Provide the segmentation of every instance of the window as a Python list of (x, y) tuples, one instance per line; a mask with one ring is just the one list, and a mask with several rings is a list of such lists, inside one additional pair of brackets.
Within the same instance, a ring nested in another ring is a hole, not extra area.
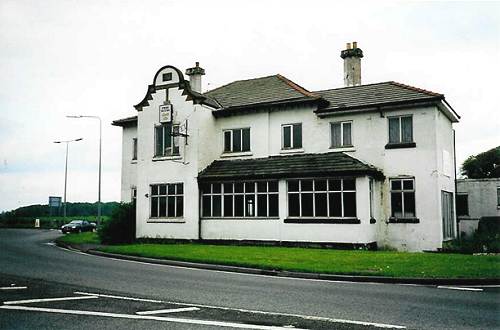
[(164, 82), (173, 80), (172, 79), (172, 73), (170, 72), (168, 73), (163, 73), (162, 76), (162, 81)]
[(290, 124), (282, 125), (282, 149), (293, 149), (302, 148), (302, 126), (299, 122), (299, 124)]
[(264, 218), (279, 217), (278, 194), (278, 181), (257, 181), (255, 182), (229, 182), (207, 183), (202, 185), (202, 198), (201, 202), (202, 216), (206, 218), (214, 217), (219, 218), (252, 218), (257, 217)]
[(356, 199), (355, 178), (345, 179), (309, 179), (291, 180), (287, 181), (288, 193), (288, 216), (291, 218), (356, 218)]
[(352, 129), (352, 122), (339, 122), (335, 123), (331, 123), (331, 147), (334, 148), (348, 147), (352, 146), (352, 138), (351, 133)]
[(500, 186), (498, 187), (497, 188), (497, 207), (500, 207)]
[(369, 180), (369, 194), (370, 210), (369, 208), (370, 214), (370, 219), (373, 219), (374, 217), (374, 181), (371, 177)]
[(224, 140), (224, 153), (237, 152), (241, 152), (250, 151), (250, 128), (243, 128), (239, 129), (223, 130)]
[(468, 195), (466, 194), (457, 194), (456, 197), (457, 199), (456, 204), (457, 212), (457, 216), (467, 216), (469, 215), (468, 200)]
[(404, 116), (390, 117), (388, 118), (389, 124), (389, 144), (413, 143), (412, 115), (409, 116)]
[(133, 138), (132, 145), (133, 143), (133, 149), (132, 160), (137, 160), (137, 154), (138, 142), (137, 138)]
[(161, 125), (155, 127), (155, 157), (168, 156), (174, 156), (179, 155), (179, 148), (178, 143), (179, 137), (178, 139), (179, 126), (168, 123)]
[(136, 187), (132, 187), (131, 190), (131, 202), (134, 203), (136, 202), (137, 198), (137, 189)]
[(183, 183), (176, 183), (174, 184), (161, 184), (151, 185), (151, 205), (150, 218), (178, 218), (183, 216)]
[(413, 177), (408, 179), (390, 179), (391, 195), (391, 216), (395, 218), (415, 218), (415, 194), (414, 181)]

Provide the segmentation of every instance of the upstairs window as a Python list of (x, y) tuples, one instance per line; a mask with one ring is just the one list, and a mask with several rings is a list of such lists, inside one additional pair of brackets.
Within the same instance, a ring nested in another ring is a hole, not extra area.
[(390, 117), (388, 118), (389, 124), (389, 144), (395, 144), (410, 143), (414, 142), (413, 139), (412, 116), (404, 116)]
[(137, 160), (138, 140), (137, 138), (133, 138), (132, 145), (133, 145), (132, 160)]
[(250, 128), (241, 128), (237, 129), (223, 130), (224, 142), (224, 153), (241, 152), (245, 152), (250, 151)]
[(302, 126), (299, 122), (298, 124), (290, 124), (282, 125), (282, 149), (293, 149), (302, 148)]
[(179, 126), (169, 123), (155, 127), (155, 157), (170, 156), (175, 156), (179, 155), (178, 134), (179, 130)]
[(415, 190), (414, 181), (413, 177), (408, 179), (390, 179), (391, 195), (391, 216), (395, 218), (415, 218)]
[(346, 122), (341, 122), (331, 123), (331, 147), (333, 148), (352, 147), (352, 122), (348, 121)]

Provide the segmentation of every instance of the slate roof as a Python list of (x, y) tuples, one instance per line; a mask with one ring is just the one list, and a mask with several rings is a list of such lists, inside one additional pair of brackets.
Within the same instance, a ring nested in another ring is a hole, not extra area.
[(112, 125), (117, 126), (122, 126), (122, 127), (131, 125), (132, 124), (137, 123), (137, 120), (138, 116), (132, 116), (130, 117), (124, 118), (112, 121)]
[(207, 92), (203, 94), (214, 101), (219, 104), (221, 108), (236, 108), (244, 106), (280, 102), (287, 100), (315, 100), (320, 98), (319, 95), (312, 93), (279, 74), (270, 76), (245, 80), (236, 81)]
[(214, 160), (209, 166), (199, 173), (198, 180), (203, 181), (243, 179), (259, 179), (270, 178), (303, 177), (323, 176), (354, 175), (352, 176), (369, 174), (379, 178), (383, 178), (383, 174), (380, 170), (373, 166), (362, 162), (344, 153), (338, 152), (329, 152), (331, 153), (313, 154), (302, 154), (282, 156), (271, 156), (266, 158), (227, 160)]

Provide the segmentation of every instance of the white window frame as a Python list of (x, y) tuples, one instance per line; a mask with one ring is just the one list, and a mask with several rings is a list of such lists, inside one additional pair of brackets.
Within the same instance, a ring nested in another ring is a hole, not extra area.
[[(250, 152), (251, 150), (251, 128), (249, 127), (243, 127), (241, 128), (240, 128), (223, 129), (222, 139), (223, 153), (231, 153)], [(233, 138), (235, 129), (240, 131), (240, 145), (242, 150), (240, 151), (234, 151), (233, 148)], [(245, 130), (248, 129), (249, 131), (249, 149), (247, 150), (243, 150), (243, 131)], [(226, 150), (225, 138), (226, 132), (230, 132), (230, 146), (229, 150)]]
[[(293, 123), (291, 124), (283, 124), (281, 127), (281, 149), (284, 150), (299, 149), (303, 147), (303, 142), (302, 135), (303, 137), (302, 123)], [(294, 134), (295, 126), (297, 126), (298, 125), (301, 127), (300, 146), (295, 146), (294, 141)], [(290, 127), (290, 147), (285, 147), (285, 140), (284, 133), (285, 127)]]
[[(179, 132), (179, 124), (166, 123), (166, 124), (155, 125), (154, 130), (154, 157), (164, 157), (179, 156), (180, 154), (179, 139), (178, 135), (175, 135), (175, 131)], [(170, 135), (171, 147), (168, 148), (169, 152), (168, 153), (164, 144), (165, 140), (166, 128), (171, 124), (171, 130), (172, 134)], [(162, 151), (159, 155), (157, 152), (157, 140), (158, 142), (157, 130), (160, 126), (162, 129), (162, 147), (161, 149)], [(178, 150), (175, 152), (175, 148)]]
[[(405, 114), (407, 115), (403, 115), (391, 116), (387, 117), (387, 123), (388, 143), (391, 144), (396, 144), (415, 143), (414, 132), (413, 126), (414, 127), (413, 115), (411, 114)], [(399, 124), (399, 138), (398, 142), (391, 142), (390, 139), (390, 119), (395, 119), (393, 118), (398, 118)], [(405, 141), (403, 142), (402, 118), (406, 118), (408, 117), (412, 118), (411, 119), (411, 141)]]
[[(353, 121), (351, 120), (347, 120), (349, 121), (344, 121), (330, 122), (330, 148), (334, 149), (341, 148), (349, 148), (354, 146), (353, 141)], [(341, 144), (338, 146), (334, 146), (333, 135), (333, 125), (335, 125), (336, 124), (340, 124), (341, 131), (340, 134)], [(344, 137), (344, 125), (346, 125), (347, 124), (351, 125), (350, 126), (350, 136), (351, 144), (345, 144)]]
[[(184, 208), (185, 202), (184, 195), (184, 184), (181, 182), (177, 182), (173, 183), (166, 183), (150, 184), (150, 201), (149, 205), (150, 210), (149, 219), (180, 219), (184, 217), (184, 209), (182, 211), (182, 215), (178, 216), (177, 205), (178, 197), (182, 197), (182, 208)], [(168, 197), (174, 197), (174, 212), (175, 216), (168, 216)], [(166, 216), (160, 216), (160, 198), (166, 198), (165, 203), (166, 211), (165, 209)], [(153, 216), (152, 211), (153, 205), (153, 197), (158, 197), (157, 210), (157, 216)], [(174, 185), (174, 194), (169, 194), (168, 189), (170, 185)], [(165, 186), (165, 194), (160, 194), (160, 186)], [(157, 191), (158, 189), (158, 194), (153, 194), (153, 186), (158, 186)], [(182, 193), (178, 193), (178, 185), (181, 185), (182, 189)]]
[[(392, 218), (403, 219), (408, 219), (417, 218), (417, 212), (416, 189), (416, 183), (414, 177), (404, 177), (400, 178), (389, 178), (389, 187), (390, 191), (389, 195), (391, 208), (390, 211)], [(409, 217), (405, 217), (404, 194), (405, 193), (412, 193), (413, 191), (415, 209), (414, 211), (414, 215)], [(394, 211), (392, 209), (392, 193), (401, 193), (401, 210), (402, 216), (398, 217), (394, 215)], [(397, 189), (393, 190), (392, 187), (392, 181), (401, 181), (401, 189)], [(413, 189), (404, 189), (404, 181), (412, 181), (413, 185)]]

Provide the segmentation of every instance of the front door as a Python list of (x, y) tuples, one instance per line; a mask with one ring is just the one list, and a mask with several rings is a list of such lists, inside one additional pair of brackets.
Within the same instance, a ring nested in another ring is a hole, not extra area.
[(454, 238), (454, 212), (453, 193), (445, 191), (442, 191), (441, 199), (442, 205), (442, 220), (443, 236), (443, 240), (449, 240)]

